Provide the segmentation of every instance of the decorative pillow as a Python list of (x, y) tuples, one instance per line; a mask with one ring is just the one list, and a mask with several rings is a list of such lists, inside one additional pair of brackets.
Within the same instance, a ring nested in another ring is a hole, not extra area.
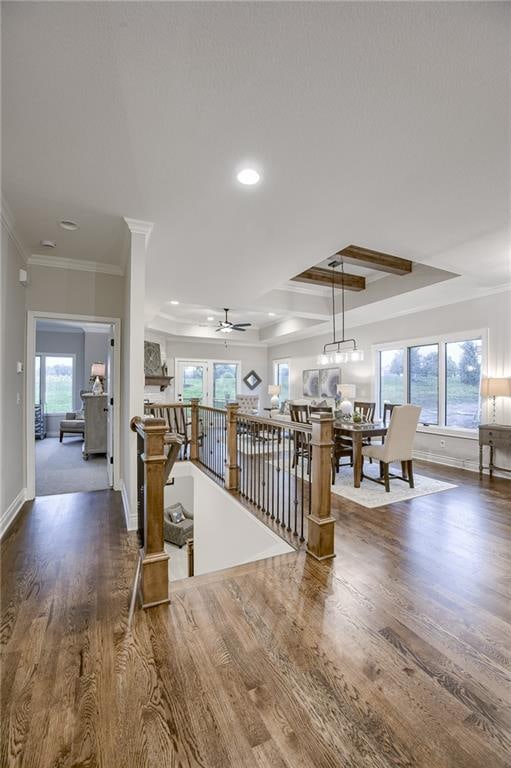
[(185, 519), (182, 504), (178, 502), (165, 509), (165, 512), (170, 519), (171, 519), (173, 523), (178, 523)]

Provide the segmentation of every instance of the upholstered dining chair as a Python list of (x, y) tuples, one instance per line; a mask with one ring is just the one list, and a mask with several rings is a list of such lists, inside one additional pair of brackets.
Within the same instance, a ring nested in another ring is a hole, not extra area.
[[(361, 480), (365, 478), (385, 485), (386, 492), (390, 492), (390, 477), (408, 481), (410, 488), (414, 488), (412, 454), (415, 435), (421, 411), (421, 407), (413, 405), (400, 405), (393, 408), (390, 422), (384, 445), (377, 445), (363, 446), (362, 451)], [(363, 474), (363, 465), (365, 457), (380, 461), (380, 480), (376, 480)], [(401, 462), (402, 475), (391, 475), (389, 471), (390, 463)]]

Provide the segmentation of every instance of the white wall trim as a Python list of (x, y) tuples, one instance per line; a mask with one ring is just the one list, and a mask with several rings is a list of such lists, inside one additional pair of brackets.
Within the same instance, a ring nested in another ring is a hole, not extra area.
[(1, 221), (14, 244), (20, 256), (26, 265), (29, 259), (29, 254), (15, 229), (14, 218), (10, 209), (5, 199), (2, 194), (0, 202), (1, 203), (0, 212)]
[(26, 500), (27, 500), (27, 491), (24, 487), (17, 495), (3, 514), (0, 520), (0, 538), (2, 538), (4, 534), (17, 516)]
[(113, 326), (114, 351), (114, 389), (113, 394), (114, 400), (113, 413), (114, 417), (113, 432), (113, 490), (120, 490), (121, 452), (120, 426), (121, 416), (120, 402), (121, 380), (121, 324), (120, 318), (67, 314), (28, 310), (27, 314), (25, 375), (25, 402), (26, 406), (25, 431), (25, 449), (24, 458), (26, 470), (26, 499), (35, 499), (35, 454), (34, 423), (33, 418), (35, 398), (35, 365), (36, 343), (36, 319), (46, 319), (85, 322), (95, 322), (107, 324)]
[(138, 530), (138, 522), (136, 512), (131, 512), (130, 508), (128, 495), (125, 483), (122, 478), (120, 481), (120, 489), (123, 507), (124, 514), (127, 530), (129, 531)]
[[(454, 467), (473, 472), (479, 472), (479, 467), (478, 462), (468, 459), (463, 459), (447, 456), (443, 454), (438, 454), (428, 451), (421, 451), (413, 450), (413, 457), (414, 459), (442, 465)], [(503, 472), (497, 470), (493, 470), (493, 476), (504, 479), (511, 480), (511, 474)], [(490, 475), (486, 466), (483, 471), (483, 475)]]
[(135, 234), (141, 234), (145, 236), (145, 245), (146, 248), (154, 226), (154, 223), (142, 220), (135, 219), (127, 217), (123, 217), (132, 235)]
[(86, 260), (74, 259), (46, 254), (31, 254), (28, 258), (29, 265), (66, 269), (113, 275), (116, 276), (123, 276), (124, 272), (120, 266), (112, 264)]

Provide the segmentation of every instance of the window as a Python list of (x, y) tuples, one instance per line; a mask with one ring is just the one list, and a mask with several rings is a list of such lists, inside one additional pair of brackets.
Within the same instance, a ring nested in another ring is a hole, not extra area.
[(206, 369), (204, 365), (187, 364), (183, 366), (182, 379), (182, 398), (183, 402), (188, 403), (193, 398), (203, 399), (204, 384), (204, 380)]
[(382, 350), (379, 354), (379, 375), (380, 413), (383, 414), (383, 406), (385, 402), (401, 404), (406, 401), (405, 381), (404, 372), (404, 349), (393, 349), (391, 350)]
[(64, 413), (73, 409), (73, 368), (74, 358), (71, 356), (53, 356), (45, 355), (45, 404), (47, 413)]
[(289, 363), (285, 361), (274, 363), (274, 375), (275, 383), (281, 387), (279, 398), (281, 402), (289, 399)]
[(446, 417), (445, 422), (447, 426), (475, 429), (479, 424), (481, 364), (482, 345), (481, 338), (459, 342), (448, 342), (445, 346), (445, 366), (446, 370), (445, 385)]
[(41, 356), (37, 355), (35, 358), (35, 404), (38, 405), (41, 403)]
[(213, 405), (220, 408), (225, 407), (226, 403), (231, 402), (236, 400), (237, 380), (237, 369), (238, 367), (236, 363), (225, 363), (215, 362), (213, 365)]
[(375, 348), (376, 390), (380, 416), (385, 402), (396, 403), (412, 403), (421, 406), (420, 423), (425, 426), (429, 425), (459, 430), (477, 430), (480, 418), (480, 384), (487, 339), (487, 330), (465, 333), (456, 333), (437, 339), (419, 339), (381, 346)]
[(409, 371), (409, 402), (422, 407), (420, 418), (421, 423), (430, 424), (438, 424), (438, 399), (439, 392), (438, 387), (439, 377), (438, 365), (439, 355), (438, 344), (431, 344), (427, 345), (408, 347), (409, 361), (408, 365)]

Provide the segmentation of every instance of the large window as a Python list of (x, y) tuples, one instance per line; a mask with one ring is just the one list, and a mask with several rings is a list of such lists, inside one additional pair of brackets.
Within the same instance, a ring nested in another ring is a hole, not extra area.
[(289, 363), (286, 361), (277, 361), (274, 365), (274, 375), (275, 383), (281, 387), (279, 398), (281, 402), (289, 399)]
[(450, 342), (445, 344), (446, 389), (445, 393), (446, 409), (446, 417), (445, 421), (447, 426), (475, 429), (479, 422), (480, 396), (481, 364), (482, 344), (480, 338), (461, 342)]
[(409, 402), (421, 406), (420, 422), (427, 424), (438, 424), (438, 416), (439, 376), (438, 363), (439, 357), (438, 344), (427, 344), (429, 345), (413, 346), (408, 348), (409, 360)]
[(225, 407), (226, 403), (235, 401), (237, 390), (237, 369), (238, 367), (236, 363), (225, 363), (215, 362), (213, 365), (213, 393), (214, 407)]
[(73, 410), (73, 395), (75, 360), (74, 355), (51, 355), (46, 354), (35, 356), (35, 403), (43, 403), (47, 414), (62, 414)]
[(405, 353), (403, 347), (402, 349), (382, 350), (379, 354), (379, 377), (380, 411), (383, 412), (383, 403), (403, 404), (406, 400), (405, 382), (404, 371), (404, 361)]
[(480, 387), (485, 331), (479, 334), (454, 334), (440, 338), (397, 343), (376, 348), (376, 395), (381, 416), (385, 403), (412, 403), (421, 406), (420, 424), (444, 428), (476, 430), (480, 419)]

